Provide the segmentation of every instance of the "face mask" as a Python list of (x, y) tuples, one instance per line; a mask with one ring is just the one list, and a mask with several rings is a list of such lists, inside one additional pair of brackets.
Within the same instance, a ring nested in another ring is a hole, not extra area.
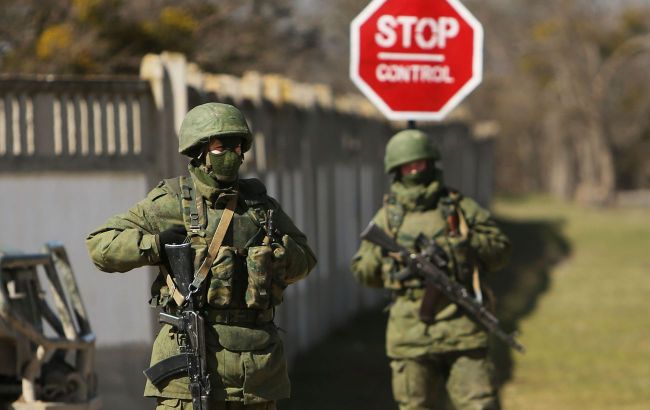
[(433, 181), (436, 177), (435, 170), (428, 168), (420, 172), (407, 174), (401, 176), (402, 183), (406, 186), (412, 186), (424, 184), (427, 184)]
[(206, 163), (208, 171), (211, 176), (219, 181), (229, 182), (234, 181), (237, 177), (239, 168), (242, 162), (242, 156), (231, 150), (226, 150), (219, 154), (208, 152)]

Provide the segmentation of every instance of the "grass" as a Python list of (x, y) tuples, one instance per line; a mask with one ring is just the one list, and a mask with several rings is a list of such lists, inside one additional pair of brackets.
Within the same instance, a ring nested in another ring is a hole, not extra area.
[(528, 349), (528, 354), (515, 356), (513, 378), (502, 388), (502, 401), (505, 409), (641, 409), (650, 407), (650, 306), (648, 299), (650, 286), (650, 209), (585, 209), (560, 204), (544, 198), (532, 198), (524, 201), (503, 200), (496, 203), (495, 212), (517, 222), (542, 218), (562, 221), (562, 233), (570, 245), (570, 256), (552, 270), (547, 291), (540, 297), (534, 310), (520, 322), (521, 339)]
[[(543, 197), (498, 200), (493, 207), (499, 223), (513, 242), (513, 256), (509, 267), (489, 279), (498, 300), (497, 312), (504, 328), (521, 332), (520, 339), (528, 351), (523, 355), (512, 352), (500, 342), (492, 342), (491, 353), (496, 366), (502, 404), (505, 410), (625, 409), (650, 409), (650, 276), (650, 209), (585, 209), (559, 203)], [(395, 409), (390, 390), (390, 373), (384, 351), (385, 314), (378, 310), (365, 313), (314, 348), (300, 356), (291, 372), (293, 387), (292, 399), (279, 403), (280, 410), (371, 409), (376, 410)]]

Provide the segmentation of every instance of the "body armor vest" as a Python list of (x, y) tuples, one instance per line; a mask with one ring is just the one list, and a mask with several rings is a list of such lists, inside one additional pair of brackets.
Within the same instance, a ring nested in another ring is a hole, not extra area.
[[(448, 234), (448, 222), (445, 217), (450, 211), (459, 209), (458, 204), (459, 197), (454, 191), (448, 192), (445, 188), (434, 207), (420, 211), (406, 211), (403, 205), (398, 202), (394, 196), (390, 195), (385, 198), (384, 203), (385, 218), (384, 223), (389, 234), (401, 245), (412, 251), (417, 251), (415, 243), (418, 235), (423, 234), (428, 238), (437, 238)], [(424, 284), (420, 278), (412, 278), (401, 282), (394, 279), (391, 275), (401, 270), (405, 266), (386, 254), (382, 259), (382, 275), (385, 288), (396, 290), (407, 288), (422, 288)]]
[[(264, 186), (257, 180), (239, 180), (238, 199), (234, 214), (223, 241), (200, 293), (202, 303), (210, 308), (223, 309), (267, 309), (281, 303), (283, 290), (287, 286), (279, 280), (280, 275), (274, 275), (273, 247), (263, 244), (267, 211), (274, 206), (268, 198)], [(208, 247), (214, 235), (229, 197), (224, 195), (210, 204), (197, 192), (191, 178), (182, 177), (164, 181), (169, 187), (175, 187), (179, 196), (183, 219), (194, 254), (194, 271), (198, 270), (206, 256)], [(161, 284), (159, 304), (165, 306), (169, 301), (169, 297), (165, 297), (169, 292), (165, 285)]]

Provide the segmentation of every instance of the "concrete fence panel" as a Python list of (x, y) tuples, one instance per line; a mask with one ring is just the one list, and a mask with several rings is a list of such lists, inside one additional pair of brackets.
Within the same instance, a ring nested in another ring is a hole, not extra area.
[[(147, 310), (148, 287), (154, 275), (151, 268), (116, 276), (99, 273), (89, 262), (82, 240), (87, 233), (113, 214), (125, 211), (142, 197), (161, 179), (185, 173), (188, 161), (177, 153), (177, 133), (186, 110), (210, 100), (236, 104), (245, 114), (255, 138), (252, 150), (247, 154), (243, 174), (260, 178), (301, 230), (305, 232), (320, 261), (308, 279), (288, 288), (285, 302), (276, 313), (277, 324), (286, 330), (286, 349), (290, 358), (313, 345), (364, 307), (375, 306), (384, 300), (383, 293), (362, 288), (352, 280), (348, 264), (358, 245), (358, 235), (379, 208), (389, 181), (382, 168), (385, 142), (398, 128), (384, 120), (366, 100), (356, 95), (336, 95), (326, 85), (297, 83), (281, 76), (247, 73), (241, 77), (204, 73), (180, 55), (167, 53), (144, 57), (139, 78), (109, 77), (104, 78), (16, 77), (0, 76), (0, 181), (2, 226), (0, 246), (35, 251), (46, 241), (56, 239), (66, 244), (98, 337), (100, 386), (106, 408), (141, 408), (144, 402), (139, 397), (145, 380), (139, 371), (148, 363), (148, 348), (157, 329), (153, 313)], [(446, 182), (488, 205), (492, 186), (492, 146), (488, 140), (474, 140), (467, 120), (454, 120), (425, 128), (440, 146)], [(110, 360), (119, 353), (125, 360)]]

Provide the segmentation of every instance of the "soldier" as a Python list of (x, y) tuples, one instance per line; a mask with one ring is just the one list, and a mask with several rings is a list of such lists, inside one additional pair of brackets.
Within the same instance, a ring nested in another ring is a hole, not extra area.
[[(451, 400), (457, 410), (498, 409), (498, 401), (490, 376), (490, 365), (486, 355), (487, 335), (482, 329), (442, 295), (433, 301), (427, 301), (432, 310), (427, 316), (436, 319), (423, 321), (419, 314), (425, 292), (425, 285), (419, 276), (397, 281), (393, 276), (404, 267), (398, 255), (389, 254), (370, 242), (362, 241), (360, 248), (353, 259), (351, 269), (357, 280), (368, 286), (391, 289), (393, 296), (387, 328), (387, 354), (391, 360), (393, 394), (401, 410), (434, 409), (436, 386), (443, 382)], [(426, 134), (409, 128), (394, 135), (387, 144), (385, 158), (385, 171), (395, 177), (383, 205), (372, 221), (409, 251), (416, 252), (416, 239), (421, 233), (433, 240), (443, 250), (448, 262), (448, 273), (454, 279), (464, 284), (478, 297), (486, 294), (486, 288), (480, 289), (479, 282), (483, 274), (499, 269), (506, 263), (510, 247), (508, 239), (503, 235), (487, 211), (474, 201), (443, 185), (442, 171), (435, 167), (435, 161), (440, 159), (439, 153)]]
[[(316, 259), (303, 234), (283, 211), (275, 200), (267, 195), (265, 186), (258, 179), (239, 179), (238, 171), (245, 152), (251, 148), (252, 136), (241, 112), (230, 104), (208, 103), (196, 107), (187, 113), (180, 130), (179, 152), (190, 157), (189, 176), (163, 180), (146, 197), (127, 212), (113, 217), (87, 237), (86, 242), (92, 260), (99, 269), (106, 272), (123, 272), (145, 265), (158, 265), (161, 271), (152, 286), (151, 305), (172, 313), (177, 312), (179, 300), (175, 283), (168, 275), (165, 245), (189, 241), (194, 252), (194, 272), (198, 272), (203, 261), (210, 253), (207, 249), (212, 240), (222, 241), (199, 292), (199, 309), (207, 324), (205, 334), (210, 385), (209, 403), (211, 409), (275, 409), (276, 400), (289, 397), (290, 389), (282, 343), (273, 320), (275, 306), (282, 302), (282, 292), (286, 286), (305, 277), (315, 265)], [(188, 375), (179, 374), (156, 386), (147, 380), (144, 395), (157, 398), (158, 409), (192, 409)], [(154, 343), (151, 360), (152, 365), (179, 353), (183, 338), (178, 330), (163, 324)], [(232, 218), (220, 239), (216, 231), (222, 216), (224, 220)], [(277, 235), (267, 232), (271, 224)]]

